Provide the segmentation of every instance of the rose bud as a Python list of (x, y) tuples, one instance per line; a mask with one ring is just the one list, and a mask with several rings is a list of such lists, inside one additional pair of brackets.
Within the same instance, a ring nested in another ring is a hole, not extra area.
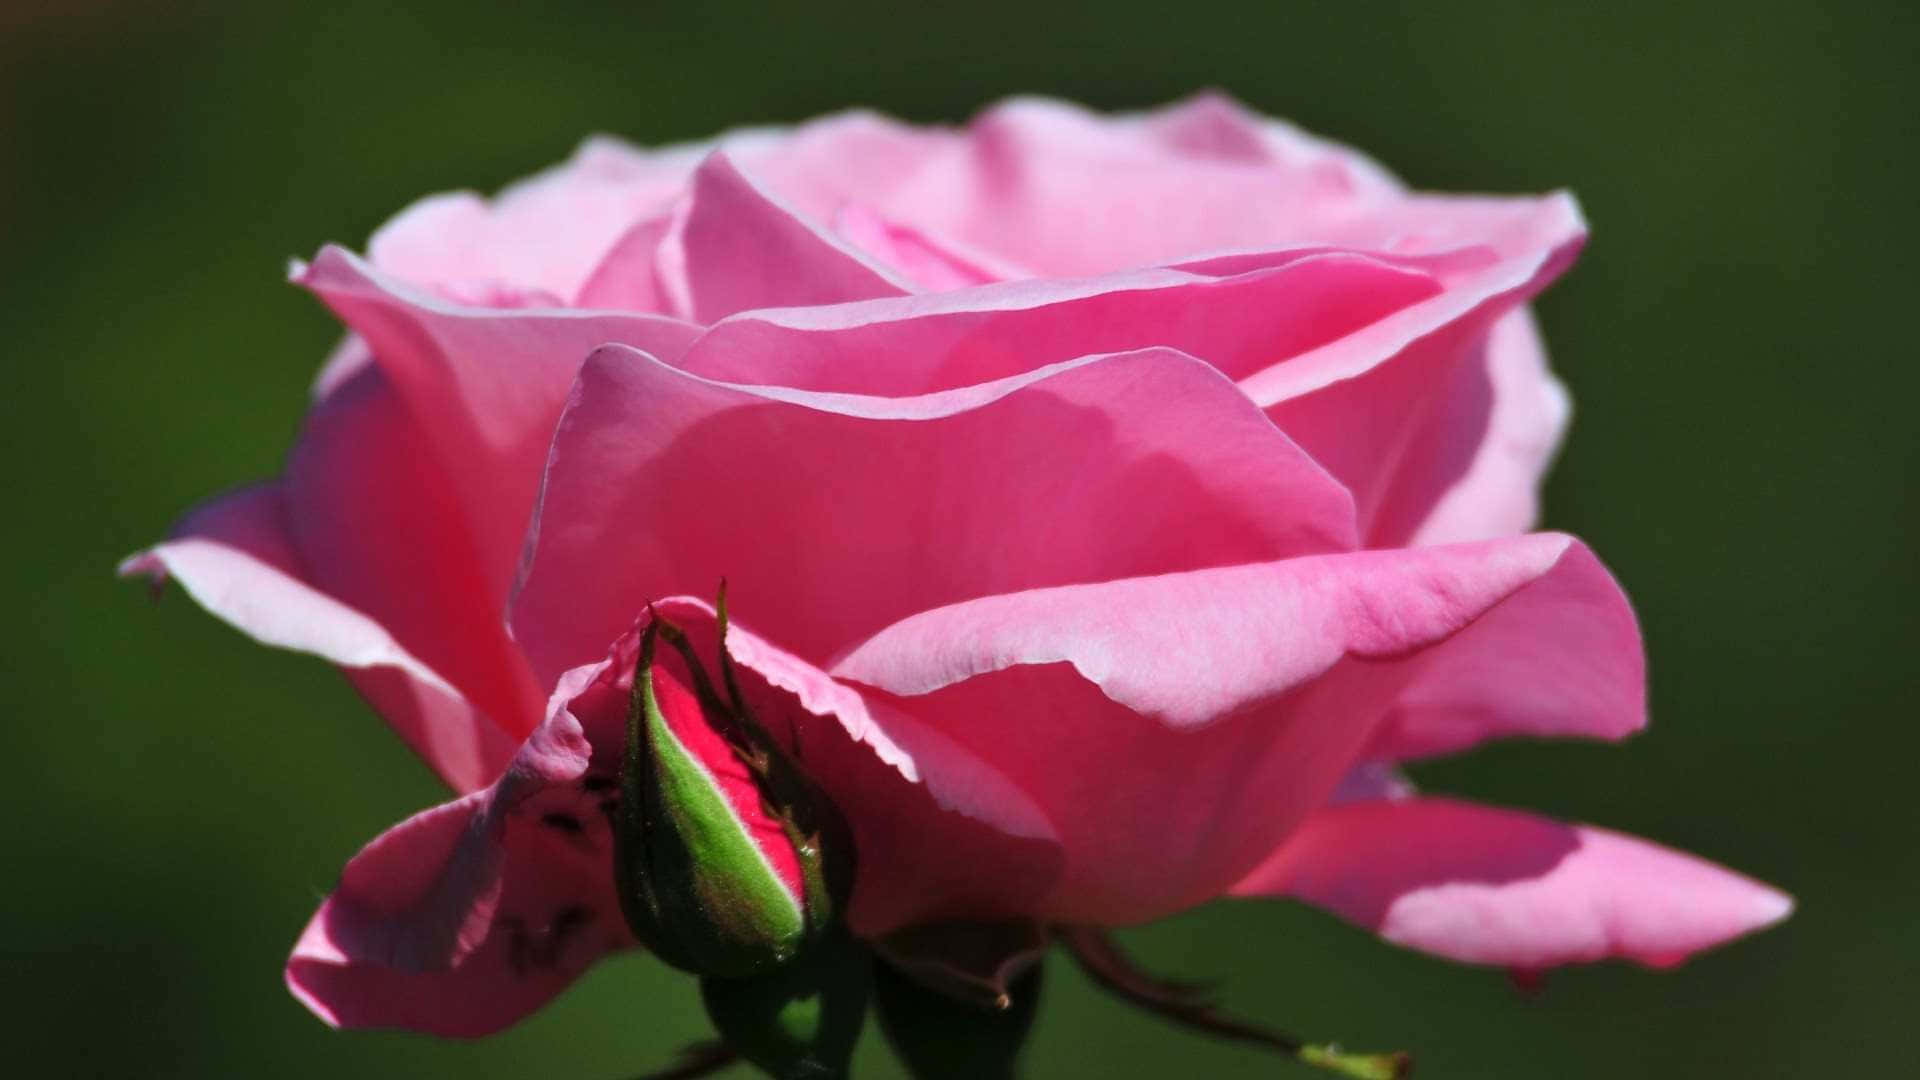
[[(850, 888), (850, 845), (831, 805), (749, 713), (741, 699), (725, 651), (725, 591), (718, 605), (724, 700), (679, 629), (655, 613), (643, 631), (628, 712), (619, 804), (613, 811), (615, 879), (623, 912), (634, 935), (665, 962), (698, 975), (742, 980), (793, 961), (832, 924)], [(657, 642), (665, 637), (684, 664), (684, 682), (656, 660)]]

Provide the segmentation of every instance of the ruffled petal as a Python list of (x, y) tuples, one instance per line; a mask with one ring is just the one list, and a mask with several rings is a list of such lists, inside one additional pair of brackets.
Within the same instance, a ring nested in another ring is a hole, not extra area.
[[(1397, 745), (1438, 728), (1445, 733), (1617, 734), (1639, 724), (1641, 687), (1635, 638), (1604, 643), (1635, 654), (1587, 653), (1587, 623), (1611, 583), (1579, 544), (1564, 536), (1545, 535), (1444, 548), (1327, 555), (989, 597), (911, 616), (860, 643), (830, 668), (835, 677), (897, 695), (902, 708), (972, 752), (1034, 796), (1060, 836), (1068, 860), (1061, 883), (1045, 902), (1044, 916), (1118, 924), (1162, 915), (1213, 896), (1232, 884), (1329, 797), (1384, 733)], [(1458, 712), (1449, 728), (1427, 713), (1405, 715), (1406, 703), (1443, 699)], [(1565, 641), (1563, 655), (1530, 644), (1540, 639)]]
[[(326, 1022), (346, 1028), (401, 1028), (452, 1037), (478, 1037), (513, 1024), (558, 994), (600, 955), (632, 945), (612, 889), (604, 825), (595, 823), (590, 809), (563, 809), (549, 796), (540, 809), (513, 805), (504, 785), (419, 814), (378, 837), (346, 865), (338, 885), (309, 922), (289, 959), (285, 978), (293, 994)], [(562, 815), (580, 828), (555, 826)]]
[(1779, 891), (1689, 855), (1607, 830), (1557, 822), (1518, 812), (1432, 798), (1346, 804), (1318, 812), (1233, 890), (1240, 896), (1288, 896), (1326, 909), (1395, 943), (1458, 961), (1530, 969), (1619, 957), (1657, 968), (1675, 965), (1691, 954), (1777, 922), (1791, 912), (1792, 900)]

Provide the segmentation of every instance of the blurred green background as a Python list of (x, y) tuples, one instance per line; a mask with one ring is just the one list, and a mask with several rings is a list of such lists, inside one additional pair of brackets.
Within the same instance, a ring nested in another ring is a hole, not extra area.
[[(656, 143), (865, 103), (916, 120), (958, 120), (1007, 91), (1048, 92), (1106, 107), (1145, 107), (1208, 85), (1368, 150), (1418, 185), (1441, 189), (1578, 190), (1595, 228), (1589, 254), (1540, 306), (1550, 345), (1577, 402), (1575, 427), (1549, 492), (1548, 524), (1585, 535), (1630, 588), (1651, 642), (1655, 727), (1625, 747), (1507, 744), (1416, 770), (1423, 785), (1621, 827), (1717, 858), (1796, 892), (1802, 909), (1785, 927), (1660, 975), (1614, 965), (1559, 973), (1529, 999), (1494, 972), (1455, 967), (1388, 947), (1312, 911), (1274, 904), (1217, 905), (1127, 936), (1148, 960), (1186, 975), (1219, 975), (1238, 1009), (1353, 1046), (1413, 1048), (1427, 1077), (1912, 1076), (1911, 1026), (1920, 994), (1913, 761), (1916, 753), (1915, 334), (1917, 11), (1911, 4), (1739, 5), (1346, 4), (856, 5), (337, 3), (317, 6), (95, 3), (0, 11), (0, 322), (11, 526), (4, 529), (5, 813), (11, 825), (0, 905), (6, 1057), (15, 1075), (605, 1078), (641, 1072), (704, 1031), (691, 985), (641, 957), (605, 964), (532, 1022), (480, 1044), (327, 1031), (281, 990), (283, 953), (347, 855), (389, 823), (442, 797), (435, 783), (326, 666), (256, 647), (174, 594), (155, 605), (110, 570), (197, 498), (276, 470), (335, 324), (280, 276), (284, 259), (335, 239), (358, 245), (384, 217), (426, 191), (499, 185), (560, 158), (592, 130)], [(1258, 1053), (1189, 1038), (1123, 1011), (1057, 964), (1031, 1056), (1033, 1077), (1303, 1076)], [(860, 1076), (896, 1076), (877, 1038), (868, 1038)]]

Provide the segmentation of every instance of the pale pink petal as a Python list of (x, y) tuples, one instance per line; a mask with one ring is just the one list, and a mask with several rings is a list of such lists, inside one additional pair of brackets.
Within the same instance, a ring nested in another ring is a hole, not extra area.
[(378, 363), (423, 430), (426, 445), (445, 471), (484, 573), (484, 586), (497, 601), (504, 598), (538, 487), (547, 446), (579, 364), (592, 349), (605, 342), (625, 342), (673, 358), (697, 333), (690, 325), (658, 316), (547, 310), (503, 310), (454, 304), (386, 277), (343, 250), (329, 246), (308, 266), (296, 268), (296, 279), (319, 295), (370, 347)]
[(1318, 812), (1233, 891), (1243, 896), (1288, 896), (1319, 906), (1399, 944), (1463, 962), (1532, 969), (1618, 957), (1661, 968), (1678, 963), (1691, 954), (1777, 922), (1791, 912), (1792, 900), (1779, 891), (1689, 855), (1606, 830), (1555, 822), (1523, 813), (1444, 800), (1423, 798), (1388, 802), (1351, 803)]
[(1404, 186), (1375, 160), (1353, 148), (1308, 133), (1291, 124), (1255, 113), (1227, 94), (1205, 90), (1185, 100), (1145, 113), (1135, 121), (1146, 136), (1184, 155), (1266, 164), (1288, 173), (1311, 178), (1318, 201), (1372, 202), (1402, 194)]
[(362, 370), (374, 363), (374, 357), (365, 342), (356, 335), (348, 332), (324, 361), (311, 386), (311, 397), (315, 403), (323, 401), (335, 390), (349, 381)]
[(907, 294), (910, 288), (886, 269), (798, 215), (743, 174), (724, 151), (714, 151), (694, 174), (688, 203), (676, 216), (674, 226), (663, 240), (662, 258), (683, 267), (688, 311), (695, 322), (710, 323), (740, 311), (758, 308), (825, 304)]
[[(1508, 733), (1617, 735), (1641, 722), (1637, 639), (1611, 640), (1589, 655), (1588, 620), (1618, 621), (1625, 604), (1585, 549), (1565, 536), (1542, 535), (1443, 548), (1326, 555), (988, 597), (910, 616), (866, 640), (830, 667), (834, 676), (901, 697), (901, 707), (980, 757), (1036, 799), (1059, 835), (1068, 859), (1061, 884), (1045, 903), (1049, 917), (1123, 923), (1176, 911), (1227, 888), (1327, 799), (1382, 735), (1400, 740)], [(1443, 699), (1452, 712), (1404, 714), (1407, 701), (1431, 705)]]
[(702, 151), (688, 146), (645, 151), (602, 137), (586, 141), (570, 160), (508, 187), (490, 202), (468, 191), (437, 195), (420, 200), (381, 227), (369, 241), (369, 258), (376, 267), (418, 285), (438, 290), (507, 286), (539, 290), (570, 301), (612, 244), (633, 223), (664, 210), (683, 187)]
[(883, 399), (713, 383), (624, 348), (609, 347), (588, 361), (556, 438), (511, 620), (542, 681), (601, 652), (652, 596), (707, 592), (724, 575), (765, 634), (802, 655), (821, 658), (914, 611), (992, 593), (1341, 549), (1351, 543), (1349, 498), (1212, 368), (1168, 349), (1088, 358), (994, 383), (915, 398)]
[(815, 119), (767, 137), (731, 135), (721, 140), (727, 152), (772, 192), (815, 221), (829, 221), (847, 204), (871, 207), (887, 199), (961, 138), (950, 130), (909, 125), (883, 115), (856, 109)]
[(1018, 97), (995, 106), (969, 124), (964, 135), (922, 164), (907, 181), (867, 204), (891, 219), (926, 229), (1049, 275), (1083, 275), (1146, 265), (1220, 248), (1345, 241), (1351, 217), (1398, 194), (1379, 168), (1350, 151), (1271, 124), (1259, 130), (1226, 115), (1230, 107), (1209, 98), (1145, 117), (1104, 117), (1063, 102)]
[(309, 583), (287, 535), (283, 491), (279, 484), (264, 484), (235, 491), (200, 508), (177, 526), (171, 539), (125, 561), (120, 572), (174, 580), (204, 608), (264, 644), (310, 653), (341, 666), (408, 744), (455, 790), (472, 791), (493, 780), (512, 754), (513, 741), (447, 680), (405, 649), (379, 623)]

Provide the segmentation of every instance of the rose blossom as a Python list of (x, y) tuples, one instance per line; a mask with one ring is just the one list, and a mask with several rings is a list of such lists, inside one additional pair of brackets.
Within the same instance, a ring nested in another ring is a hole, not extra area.
[(1658, 966), (1785, 916), (1785, 895), (1698, 859), (1608, 831), (1412, 793), (1393, 766), (1507, 735), (1620, 738), (1644, 726), (1643, 650), (1625, 596), (1586, 546), (1565, 535), (1531, 533), (1538, 482), (1568, 414), (1523, 304), (1570, 264), (1585, 235), (1574, 200), (1412, 194), (1371, 161), (1213, 96), (1138, 116), (1100, 117), (1060, 103), (1015, 99), (957, 130), (913, 128), (864, 112), (651, 152), (606, 139), (490, 200), (463, 193), (424, 199), (375, 233), (365, 259), (331, 246), (292, 273), (348, 326), (281, 477), (213, 500), (126, 568), (176, 580), (202, 604), (260, 641), (330, 659), (459, 795), (394, 827), (354, 857), (297, 944), (286, 979), (327, 1022), (478, 1036), (533, 1011), (600, 955), (632, 945), (614, 896), (603, 792), (619, 770), (620, 724), (649, 600), (711, 657), (720, 644), (708, 596), (729, 580), (736, 622), (726, 641), (747, 698), (848, 817), (860, 863), (849, 920), (866, 937), (937, 919), (1017, 917), (1108, 926), (1150, 920), (1223, 895), (1291, 897), (1325, 908), (1401, 944), (1458, 960), (1531, 969), (1616, 956)]

